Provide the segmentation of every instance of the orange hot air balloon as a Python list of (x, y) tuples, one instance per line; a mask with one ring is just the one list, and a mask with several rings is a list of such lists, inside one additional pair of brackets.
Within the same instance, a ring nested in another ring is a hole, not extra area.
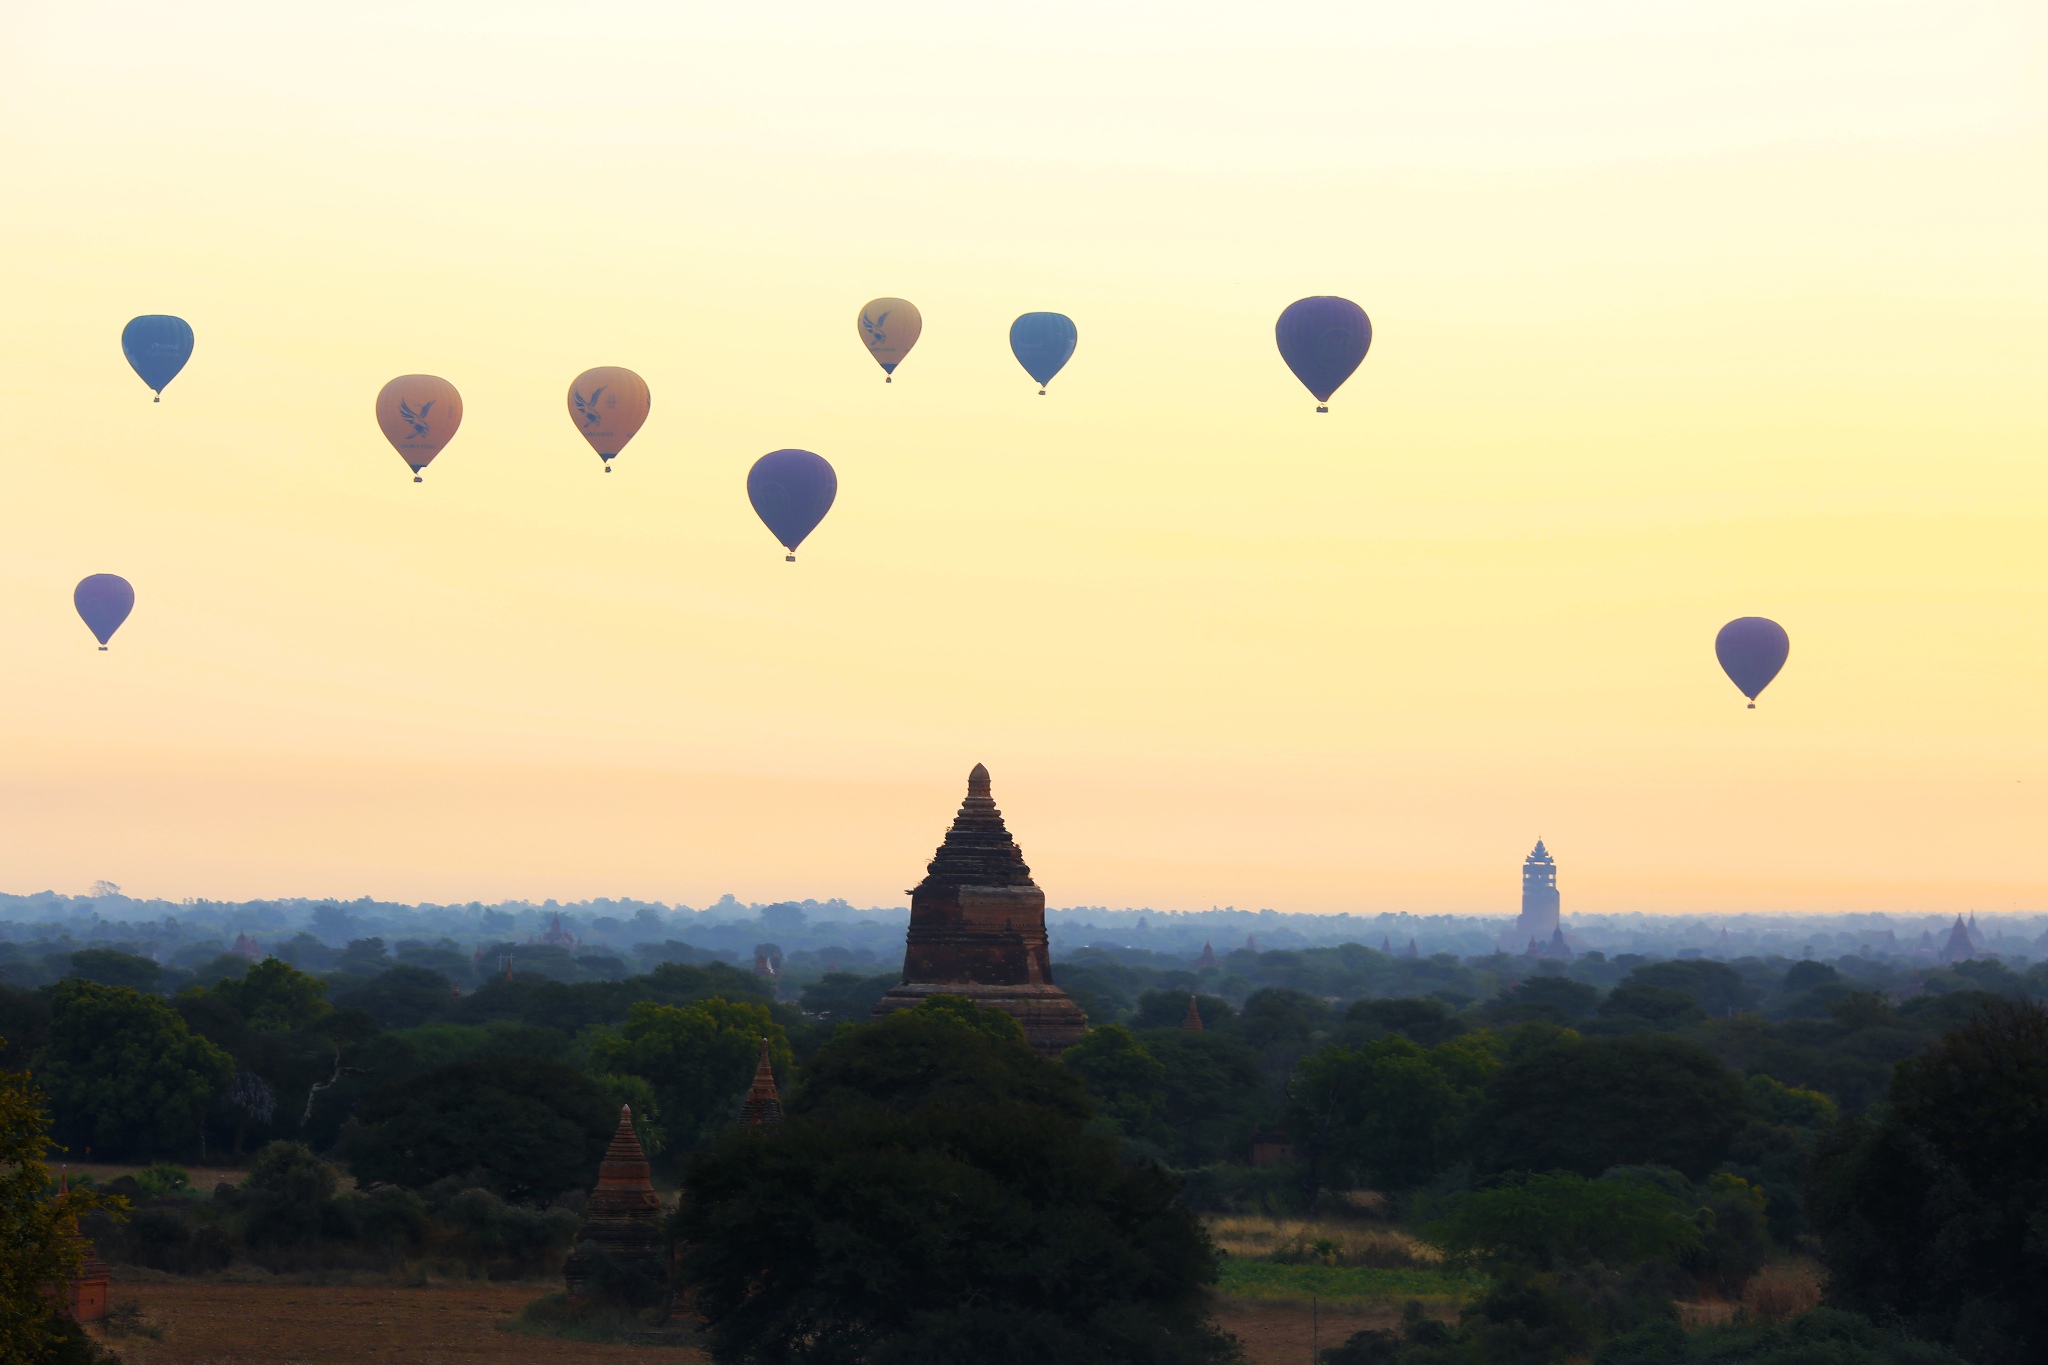
[(609, 474), (611, 461), (646, 422), (650, 407), (650, 393), (644, 380), (629, 368), (605, 366), (587, 370), (571, 384), (568, 395), (568, 411), (573, 422), (604, 463), (604, 471)]
[(375, 407), (377, 421), (384, 434), (415, 474), (415, 482), (421, 482), (420, 473), (457, 434), (463, 415), (462, 399), (453, 385), (444, 379), (429, 375), (407, 375), (389, 381), (379, 393)]
[(921, 334), (921, 315), (913, 303), (899, 298), (877, 298), (866, 304), (860, 312), (857, 323), (862, 340), (885, 373), (885, 383), (893, 383), (893, 371), (907, 355)]

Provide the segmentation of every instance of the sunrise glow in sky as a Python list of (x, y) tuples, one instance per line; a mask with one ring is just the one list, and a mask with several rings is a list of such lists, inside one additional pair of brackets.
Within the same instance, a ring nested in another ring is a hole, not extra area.
[[(1566, 909), (2043, 909), (2048, 883), (2048, 11), (2037, 4), (1863, 0), (1626, 4), (914, 4), (104, 3), (0, 7), (0, 394), (7, 412), (0, 613), (0, 889), (80, 891), (104, 877), (141, 896), (818, 897), (901, 904), (980, 760), (1051, 904), (1505, 912), (1538, 834), (1558, 853)], [(1373, 352), (1321, 418), (1273, 350), (1280, 308), (1320, 292), (1355, 298), (1373, 317)], [(744, 499), (751, 461), (789, 445), (837, 466), (839, 502), (790, 566)], [(417, 486), (371, 420), (379, 386), (414, 371), (452, 380), (467, 408), (462, 431)], [(567, 381), (591, 365), (631, 366), (651, 386), (652, 418), (607, 477), (563, 411)], [(1792, 659), (1752, 712), (1714, 665), (1715, 629), (1750, 613), (1787, 626)], [(121, 360), (121, 325), (156, 311), (189, 319), (198, 349), (159, 406)], [(1006, 350), (1009, 320), (1036, 309), (1073, 316), (1080, 348), (1043, 399)], [(858, 306), (878, 294), (915, 300), (924, 337), (888, 387), (854, 334)], [(105, 655), (71, 611), (71, 585), (94, 571), (126, 575), (139, 602)]]

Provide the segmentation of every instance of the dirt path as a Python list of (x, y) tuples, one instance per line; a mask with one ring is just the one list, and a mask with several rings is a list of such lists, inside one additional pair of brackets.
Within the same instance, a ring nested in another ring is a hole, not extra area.
[(160, 1341), (130, 1335), (108, 1342), (131, 1365), (472, 1365), (476, 1362), (548, 1361), (556, 1365), (706, 1365), (703, 1353), (672, 1347), (603, 1346), (501, 1331), (498, 1327), (549, 1288), (537, 1285), (437, 1287), (330, 1287), (189, 1282), (117, 1284), (112, 1302), (139, 1301), (146, 1319), (164, 1331)]

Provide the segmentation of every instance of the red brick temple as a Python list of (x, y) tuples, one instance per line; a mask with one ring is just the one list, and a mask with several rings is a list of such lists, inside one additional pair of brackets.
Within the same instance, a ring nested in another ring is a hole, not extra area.
[(740, 1121), (742, 1125), (750, 1127), (768, 1126), (782, 1122), (783, 1108), (774, 1079), (768, 1039), (762, 1038), (756, 1074), (750, 1089), (741, 1106)]
[(590, 1248), (601, 1251), (616, 1265), (636, 1270), (656, 1280), (665, 1276), (660, 1227), (662, 1208), (651, 1181), (651, 1167), (633, 1127), (630, 1106), (622, 1106), (618, 1128), (600, 1165), (599, 1180), (586, 1205), (586, 1219), (576, 1236), (577, 1245), (564, 1265), (568, 1296), (573, 1303), (594, 1297)]
[(1032, 1048), (1049, 1057), (1079, 1041), (1088, 1029), (1085, 1014), (1053, 981), (1044, 918), (1045, 900), (992, 798), (988, 771), (978, 763), (969, 775), (967, 796), (923, 880), (911, 893), (911, 910), (902, 980), (875, 1007), (876, 1018), (914, 1006), (934, 994), (962, 995), (985, 1007), (998, 1009), (1018, 1019)]

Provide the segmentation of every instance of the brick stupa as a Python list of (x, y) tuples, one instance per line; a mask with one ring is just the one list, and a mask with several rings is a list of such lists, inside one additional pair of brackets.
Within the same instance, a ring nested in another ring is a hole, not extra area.
[(564, 1271), (569, 1299), (582, 1302), (593, 1296), (591, 1256), (584, 1243), (602, 1250), (616, 1266), (637, 1272), (657, 1282), (666, 1277), (660, 1234), (661, 1204), (651, 1182), (651, 1167), (633, 1128), (630, 1106), (622, 1106), (619, 1125), (601, 1163), (598, 1182), (587, 1203), (585, 1221), (576, 1236), (577, 1247), (569, 1255)]
[(1080, 1040), (1088, 1028), (1083, 1011), (1053, 983), (1044, 918), (1045, 896), (1035, 883), (992, 798), (988, 771), (978, 763), (969, 775), (967, 796), (923, 880), (913, 891), (902, 981), (874, 1007), (878, 1018), (940, 994), (963, 996), (1017, 1018), (1034, 1050), (1051, 1057)]
[(765, 1127), (780, 1123), (784, 1117), (782, 1105), (774, 1079), (768, 1039), (763, 1038), (761, 1042), (755, 1078), (741, 1106), (740, 1121), (744, 1127)]

